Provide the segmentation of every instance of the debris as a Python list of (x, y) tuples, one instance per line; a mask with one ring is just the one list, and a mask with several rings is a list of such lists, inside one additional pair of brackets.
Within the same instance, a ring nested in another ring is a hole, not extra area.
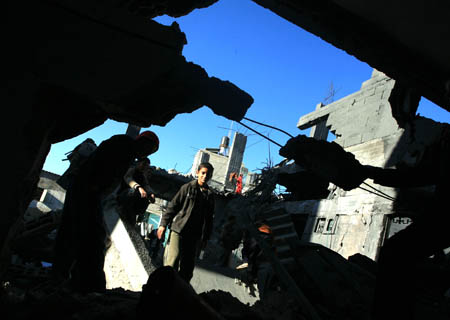
[(225, 319), (215, 310), (205, 302), (203, 298), (196, 294), (192, 286), (182, 279), (174, 269), (169, 266), (157, 268), (150, 276), (147, 283), (143, 288), (141, 297), (137, 306), (137, 318), (146, 318), (150, 312), (155, 318), (166, 317), (173, 319), (188, 316), (200, 319), (223, 320)]
[(279, 150), (279, 154), (289, 159), (294, 159), (297, 164), (309, 170), (320, 177), (335, 184), (345, 190), (351, 190), (359, 186), (367, 177), (364, 172), (362, 166), (352, 153), (345, 151), (341, 146), (334, 142), (329, 142), (308, 137), (299, 134), (297, 137), (289, 139), (286, 145)]

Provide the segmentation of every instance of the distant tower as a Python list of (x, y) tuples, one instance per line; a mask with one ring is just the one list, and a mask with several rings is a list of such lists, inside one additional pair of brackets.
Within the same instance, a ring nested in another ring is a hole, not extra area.
[(234, 121), (231, 121), (230, 127), (229, 129), (228, 136), (223, 136), (221, 142), (218, 153), (222, 155), (227, 156), (227, 153), (231, 136), (232, 129)]
[(233, 141), (231, 149), (228, 157), (227, 172), (226, 176), (225, 184), (227, 188), (234, 188), (233, 183), (229, 181), (229, 177), (231, 173), (235, 173), (239, 174), (241, 170), (242, 162), (244, 154), (247, 138), (246, 136), (240, 133), (236, 132)]

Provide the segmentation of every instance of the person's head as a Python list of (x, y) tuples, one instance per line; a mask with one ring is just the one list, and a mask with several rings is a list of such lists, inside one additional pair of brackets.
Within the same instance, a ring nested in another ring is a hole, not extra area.
[(206, 162), (202, 162), (198, 167), (197, 172), (197, 181), (200, 186), (202, 186), (208, 182), (211, 178), (213, 174), (214, 169), (212, 165), (210, 163)]
[(145, 131), (138, 135), (138, 136), (135, 141), (135, 153), (137, 158), (145, 157), (156, 152), (159, 148), (159, 139), (157, 135), (153, 132), (151, 131)]
[(141, 157), (143, 158), (139, 158), (136, 163), (136, 167), (140, 170), (145, 170), (150, 164), (150, 160), (146, 157)]

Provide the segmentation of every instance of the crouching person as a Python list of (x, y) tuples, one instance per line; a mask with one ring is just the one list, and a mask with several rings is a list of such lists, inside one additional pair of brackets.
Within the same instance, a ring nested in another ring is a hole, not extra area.
[(170, 227), (170, 231), (164, 254), (164, 266), (170, 266), (174, 268), (185, 281), (189, 283), (193, 275), (197, 254), (197, 250), (205, 248), (212, 230), (214, 210), (214, 195), (208, 186), (207, 182), (211, 179), (214, 168), (210, 163), (201, 163), (198, 168), (197, 173), (197, 180), (192, 181), (183, 185), (171, 201), (165, 213), (163, 213), (157, 233), (158, 239), (163, 239), (167, 227)]
[(129, 168), (122, 181), (117, 198), (122, 218), (124, 218), (128, 223), (135, 224), (137, 217), (139, 222), (147, 221), (146, 210), (150, 203), (155, 203), (155, 195), (151, 192), (152, 190), (148, 180), (150, 173), (150, 161), (148, 157), (139, 158), (134, 165)]

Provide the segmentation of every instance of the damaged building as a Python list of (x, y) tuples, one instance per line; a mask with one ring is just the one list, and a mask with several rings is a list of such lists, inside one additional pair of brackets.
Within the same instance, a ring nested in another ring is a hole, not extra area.
[[(368, 179), (360, 187), (347, 191), (325, 181), (317, 183), (323, 179), (306, 171), (295, 164), (291, 164), (282, 169), (285, 173), (280, 174), (280, 183), (284, 183), (291, 192), (299, 195), (300, 201), (285, 201), (272, 209), (280, 214), (293, 214), (297, 233), (302, 240), (321, 244), (346, 257), (359, 253), (376, 260), (384, 239), (405, 227), (411, 222), (410, 218), (401, 216), (413, 207), (410, 202), (414, 200), (412, 196), (403, 195), (405, 204), (394, 204), (393, 199), (398, 198), (398, 189), (377, 185)], [(314, 112), (300, 117), (297, 125), (299, 129), (311, 129), (310, 136), (319, 140), (334, 138), (334, 142), (353, 154), (361, 163), (378, 167), (393, 167), (403, 164), (414, 166), (421, 158), (425, 149), (436, 140), (443, 128), (442, 124), (419, 116), (415, 121), (415, 127), (401, 128), (392, 115), (390, 101), (398, 89), (395, 80), (374, 69), (371, 78), (362, 84), (361, 90), (325, 106), (319, 103)], [(308, 192), (317, 196), (308, 198)], [(417, 109), (418, 100), (415, 106), (410, 107)]]
[[(164, 26), (150, 19), (166, 14), (175, 18), (214, 4), (215, 0), (170, 1), (50, 1), (8, 1), (8, 53), (6, 101), (8, 106), (9, 137), (7, 147), (12, 156), (6, 158), (6, 181), (12, 181), (4, 193), (4, 207), (0, 229), (0, 260), (1, 302), (9, 320), (42, 316), (46, 318), (133, 319), (146, 315), (148, 305), (156, 305), (155, 317), (162, 310), (170, 310), (173, 316), (191, 315), (213, 319), (369, 319), (377, 273), (376, 262), (386, 240), (411, 223), (410, 214), (423, 209), (429, 189), (404, 190), (375, 184), (370, 178), (352, 189), (339, 185), (296, 163), (289, 162), (262, 173), (251, 190), (242, 196), (220, 197), (221, 216), (236, 215), (250, 232), (255, 219), (265, 219), (275, 235), (276, 255), (260, 242), (278, 280), (265, 300), (245, 297), (246, 288), (234, 284), (240, 272), (203, 265), (191, 286), (178, 282), (178, 277), (166, 269), (157, 269), (153, 264), (140, 234), (122, 222), (110, 198), (106, 222), (113, 244), (104, 264), (110, 286), (104, 294), (79, 295), (53, 282), (49, 269), (39, 265), (43, 261), (51, 263), (55, 228), (59, 226), (65, 191), (53, 181), (58, 178), (41, 170), (51, 145), (79, 135), (111, 119), (141, 127), (166, 124), (178, 114), (191, 112), (203, 106), (230, 120), (240, 121), (253, 103), (253, 97), (230, 82), (208, 75), (202, 67), (186, 60), (182, 54), (187, 37), (177, 25)], [(311, 138), (327, 143), (334, 136), (334, 143), (362, 164), (384, 168), (417, 165), (427, 147), (436, 141), (446, 125), (416, 116), (419, 99), (423, 96), (450, 112), (450, 30), (447, 3), (420, 1), (396, 2), (380, 1), (361, 4), (354, 1), (253, 0), (258, 4), (374, 67), (371, 78), (362, 84), (361, 90), (328, 105), (319, 104), (314, 112), (299, 117), (298, 129), (311, 128)], [(416, 318), (445, 319), (449, 316), (449, 259), (446, 251), (439, 261), (428, 264), (418, 271), (419, 276), (427, 269), (428, 282), (422, 283), (420, 299), (415, 304)], [(159, 199), (169, 200), (187, 177), (162, 172), (153, 178)], [(233, 171), (242, 171), (242, 155), (234, 155), (231, 149), (221, 179)], [(326, 170), (328, 151), (320, 148), (313, 167)], [(286, 186), (290, 197), (280, 199), (271, 194), (276, 183)], [(205, 253), (204, 262), (214, 262), (219, 245), (214, 242)], [(197, 157), (222, 157), (219, 152), (204, 149)], [(173, 311), (161, 292), (181, 302)], [(215, 241), (223, 219), (219, 219), (215, 226)], [(353, 180), (351, 172), (339, 180)], [(227, 292), (243, 293), (237, 298)]]

